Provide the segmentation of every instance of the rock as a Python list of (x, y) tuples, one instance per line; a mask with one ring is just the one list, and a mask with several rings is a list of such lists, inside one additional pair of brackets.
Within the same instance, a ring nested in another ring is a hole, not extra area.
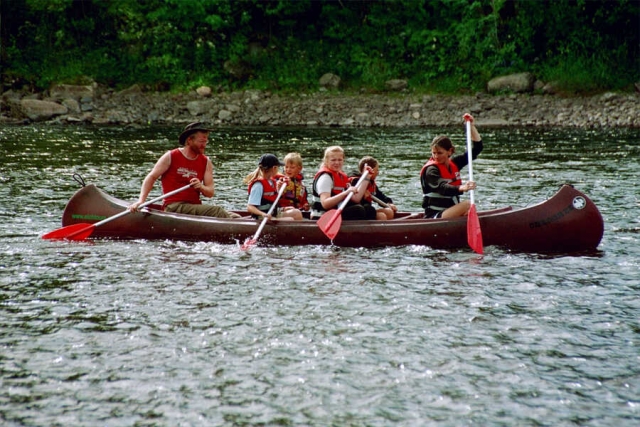
[(125, 95), (138, 94), (142, 93), (142, 89), (139, 84), (135, 84), (127, 88), (122, 90), (115, 95)]
[(490, 93), (498, 93), (510, 91), (517, 93), (523, 93), (532, 92), (535, 79), (532, 73), (518, 73), (505, 76), (497, 77), (489, 81), (487, 85), (487, 91)]
[(232, 115), (232, 112), (227, 110), (220, 110), (218, 114), (218, 118), (223, 121), (227, 121), (231, 119)]
[(558, 89), (559, 85), (557, 82), (553, 81), (554, 82), (548, 82), (544, 84), (541, 90), (543, 94), (553, 95), (558, 93), (559, 91)]
[(81, 113), (80, 104), (76, 99), (71, 98), (67, 98), (62, 101), (62, 105), (63, 105), (68, 108), (68, 110), (72, 113), (77, 114)]
[(204, 97), (210, 97), (212, 93), (212, 89), (210, 87), (206, 86), (201, 86), (196, 89), (196, 92), (199, 96)]
[[(415, 95), (406, 92), (400, 95), (364, 92), (346, 95), (335, 91), (317, 91), (313, 93), (283, 94), (252, 90), (212, 93), (210, 97), (203, 97), (192, 91), (180, 93), (144, 92), (136, 84), (123, 92), (116, 92), (112, 89), (95, 87), (95, 97), (81, 96), (79, 106), (76, 98), (66, 98), (60, 103), (53, 98), (42, 100), (46, 94), (11, 91), (4, 92), (0, 104), (0, 123), (26, 124), (36, 120), (48, 120), (52, 123), (70, 125), (81, 122), (106, 125), (115, 125), (160, 123), (182, 125), (194, 121), (194, 115), (201, 122), (230, 126), (288, 126), (361, 127), (452, 126), (461, 121), (463, 112), (471, 112), (480, 126), (550, 126), (590, 128), (599, 127), (640, 127), (640, 92), (613, 92), (588, 96), (556, 96), (544, 94), (538, 90), (534, 93), (495, 95), (485, 93), (453, 96), (435, 94)], [(50, 109), (26, 110), (32, 102), (42, 107), (46, 105)]]
[(341, 86), (341, 81), (340, 77), (334, 74), (330, 73), (325, 73), (319, 80), (319, 86), (326, 89), (337, 89)]
[(535, 80), (533, 87), (533, 90), (537, 92), (538, 92), (542, 91), (545, 85), (545, 83), (539, 80)]
[(60, 84), (52, 86), (49, 92), (51, 98), (58, 101), (68, 98), (74, 99), (78, 101), (85, 97), (90, 99), (94, 99), (94, 88), (90, 85), (72, 85)]
[(407, 80), (401, 79), (393, 79), (385, 82), (385, 86), (386, 90), (391, 91), (401, 91), (407, 88), (408, 84)]
[(611, 92), (606, 92), (600, 96), (600, 98), (603, 102), (614, 101), (612, 100), (617, 100), (619, 99), (619, 95), (615, 93)]
[(245, 102), (256, 102), (260, 100), (263, 96), (263, 92), (260, 90), (246, 90), (244, 93), (244, 98)]
[(4, 101), (11, 100), (19, 101), (22, 97), (20, 93), (10, 89), (2, 94), (2, 98)]
[(19, 108), (21, 113), (33, 121), (45, 121), (57, 116), (63, 115), (68, 113), (68, 108), (55, 102), (32, 99), (22, 99), (19, 103)]
[(209, 112), (214, 109), (216, 105), (216, 101), (212, 100), (207, 100), (205, 101), (191, 101), (186, 104), (187, 109), (192, 116), (198, 116)]
[(235, 78), (239, 80), (244, 80), (248, 79), (251, 75), (252, 71), (251, 65), (247, 62), (242, 60), (226, 60), (223, 65), (223, 69), (228, 73)]

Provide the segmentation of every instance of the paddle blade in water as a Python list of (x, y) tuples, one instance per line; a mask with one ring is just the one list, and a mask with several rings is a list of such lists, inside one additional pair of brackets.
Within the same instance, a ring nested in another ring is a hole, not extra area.
[(60, 239), (73, 240), (83, 240), (90, 236), (93, 232), (95, 228), (94, 224), (82, 223), (78, 223), (61, 228), (47, 233), (42, 236), (43, 239), (55, 239), (62, 240)]
[(257, 241), (257, 239), (253, 238), (247, 238), (247, 239), (241, 247), (242, 250), (247, 250), (252, 247), (256, 245)]
[(481, 230), (478, 216), (475, 204), (472, 204), (468, 213), (467, 232), (468, 244), (475, 252), (479, 254), (483, 254), (483, 244)]
[(340, 229), (342, 220), (341, 211), (339, 210), (331, 210), (324, 213), (320, 218), (317, 223), (319, 227), (327, 237), (332, 241), (338, 233)]

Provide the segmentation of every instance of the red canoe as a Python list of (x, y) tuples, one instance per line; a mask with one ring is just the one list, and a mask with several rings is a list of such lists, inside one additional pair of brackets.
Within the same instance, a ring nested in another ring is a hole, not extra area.
[[(490, 211), (478, 212), (484, 246), (497, 246), (521, 252), (579, 252), (596, 250), (603, 236), (604, 224), (599, 210), (587, 196), (569, 185), (564, 185), (551, 198), (536, 205), (514, 210), (510, 207)], [(397, 219), (386, 221), (344, 221), (338, 234), (332, 243), (313, 220), (284, 222), (274, 221), (267, 223), (259, 240), (259, 245), (333, 245), (347, 247), (375, 247), (419, 245), (445, 249), (467, 248), (467, 219), (422, 219), (420, 214), (401, 213)], [(256, 232), (259, 222), (248, 218), (234, 219), (222, 219), (163, 212), (154, 204), (144, 211), (127, 214), (96, 227), (91, 234), (91, 239), (150, 239), (217, 242), (225, 244), (241, 244)], [(91, 224), (123, 212), (129, 203), (110, 196), (93, 185), (87, 185), (76, 192), (67, 204), (62, 217), (62, 226), (68, 226), (81, 223)]]

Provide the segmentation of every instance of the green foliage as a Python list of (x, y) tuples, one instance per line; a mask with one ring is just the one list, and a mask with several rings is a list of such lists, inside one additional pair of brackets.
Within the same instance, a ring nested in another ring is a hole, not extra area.
[[(551, 0), (529, 1), (507, 0), (396, 0), (392, 1), (274, 0), (146, 0), (142, 2), (131, 0), (13, 0), (2, 2), (2, 53), (4, 83), (23, 82), (42, 89), (55, 82), (71, 82), (89, 78), (114, 87), (140, 83), (150, 87), (169, 86), (178, 90), (204, 84), (233, 88), (248, 87), (277, 90), (314, 90), (321, 75), (329, 71), (341, 76), (346, 88), (383, 90), (385, 81), (394, 78), (407, 78), (413, 90), (457, 93), (481, 90), (490, 78), (513, 72), (532, 71), (545, 80), (559, 82), (570, 92), (590, 92), (600, 90), (623, 90), (640, 79), (640, 35), (637, 29), (640, 3), (635, 0)], [(243, 65), (248, 71), (240, 76), (230, 74), (223, 64)]]

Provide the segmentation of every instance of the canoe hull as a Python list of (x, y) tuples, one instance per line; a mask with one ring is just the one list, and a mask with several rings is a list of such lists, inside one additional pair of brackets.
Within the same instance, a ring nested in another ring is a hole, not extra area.
[[(570, 252), (595, 250), (602, 239), (604, 227), (603, 220), (597, 208), (589, 198), (571, 186), (564, 184), (554, 196), (540, 204), (517, 210), (507, 208), (478, 213), (485, 246), (499, 246), (516, 251), (537, 252)], [(343, 221), (340, 231), (333, 242), (325, 236), (314, 221), (270, 222), (264, 228), (259, 240), (260, 245), (333, 245), (347, 247), (379, 247), (417, 245), (446, 249), (467, 248), (466, 217), (451, 220), (397, 219), (389, 221)], [(206, 241), (227, 244), (238, 244), (253, 236), (258, 226), (258, 222), (250, 219), (224, 219), (192, 216), (149, 209), (148, 211), (128, 214), (95, 228), (90, 238)], [(94, 223), (122, 212), (129, 203), (110, 196), (93, 185), (87, 185), (79, 190), (69, 201), (63, 214), (62, 225), (66, 226), (78, 223)]]

